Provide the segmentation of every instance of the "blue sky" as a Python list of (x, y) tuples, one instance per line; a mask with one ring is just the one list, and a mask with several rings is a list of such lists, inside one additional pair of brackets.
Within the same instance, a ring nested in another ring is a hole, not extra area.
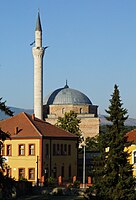
[(13, 106), (21, 108), (33, 108), (33, 58), (30, 44), (34, 39), (34, 33), (37, 16), (38, 8), (40, 9), (40, 13), (43, 32), (43, 46), (49, 46), (44, 57), (44, 96), (58, 88), (63, 87), (67, 78), (69, 87), (80, 91), (87, 95), (95, 105), (99, 105), (99, 113), (104, 114), (109, 105), (109, 100), (113, 92), (114, 84), (118, 84), (123, 105), (128, 111), (129, 116), (136, 118), (136, 93), (135, 89), (136, 81), (136, 0), (48, 0), (16, 0), (12, 1), (8, 0), (3, 0), (0, 5), (0, 96), (7, 101), (8, 106)]

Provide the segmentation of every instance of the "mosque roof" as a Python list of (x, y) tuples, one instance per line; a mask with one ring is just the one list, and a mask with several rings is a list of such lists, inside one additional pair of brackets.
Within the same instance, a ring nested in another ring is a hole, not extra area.
[(92, 106), (92, 103), (88, 97), (86, 95), (79, 91), (74, 89), (69, 88), (66, 81), (66, 85), (62, 88), (57, 89), (50, 94), (44, 98), (44, 103), (42, 104), (47, 105), (65, 105), (69, 104), (69, 105), (73, 104), (77, 105), (78, 104), (91, 104)]

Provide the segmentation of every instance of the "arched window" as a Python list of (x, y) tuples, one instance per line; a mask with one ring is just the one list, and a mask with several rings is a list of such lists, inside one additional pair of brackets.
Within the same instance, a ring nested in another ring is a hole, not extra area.
[(83, 108), (80, 108), (80, 113), (83, 113)]
[(65, 112), (65, 108), (62, 108), (62, 114), (66, 113)]

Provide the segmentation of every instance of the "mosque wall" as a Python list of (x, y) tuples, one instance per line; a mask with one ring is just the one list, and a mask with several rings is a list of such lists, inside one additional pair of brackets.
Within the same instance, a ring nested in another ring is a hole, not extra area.
[(62, 117), (66, 111), (67, 112), (74, 111), (76, 113), (89, 113), (89, 105), (50, 105), (49, 108), (49, 114), (54, 114), (58, 116), (61, 116)]
[(97, 106), (91, 106), (94, 111), (95, 111), (94, 114), (91, 114), (90, 111), (90, 106), (88, 105), (50, 105), (49, 110), (49, 115), (48, 113), (46, 119), (45, 117), (46, 122), (48, 122), (54, 125), (57, 123), (58, 117), (63, 117), (65, 112), (70, 112), (71, 110), (78, 114), (77, 116), (80, 120), (81, 118), (80, 128), (83, 133), (85, 136), (86, 137), (92, 137), (96, 136), (99, 132), (99, 118), (97, 116)]

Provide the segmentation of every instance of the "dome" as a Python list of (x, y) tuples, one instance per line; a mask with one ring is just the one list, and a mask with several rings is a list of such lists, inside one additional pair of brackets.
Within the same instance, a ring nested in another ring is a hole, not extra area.
[(62, 105), (71, 104), (69, 105), (74, 104), (91, 104), (92, 106), (92, 103), (88, 97), (86, 95), (79, 91), (74, 89), (69, 88), (69, 87), (66, 82), (66, 85), (62, 88), (57, 89), (53, 92), (44, 98), (44, 105)]

